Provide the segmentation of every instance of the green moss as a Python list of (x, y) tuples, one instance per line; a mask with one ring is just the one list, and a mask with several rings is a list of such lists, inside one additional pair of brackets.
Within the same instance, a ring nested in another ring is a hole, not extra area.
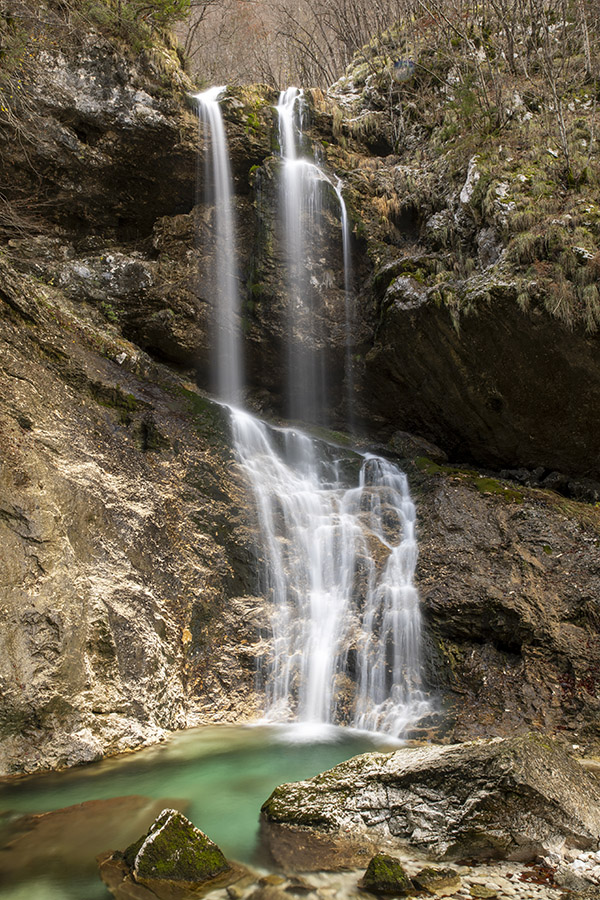
[(513, 502), (522, 503), (524, 498), (522, 493), (493, 478), (485, 477), (477, 477), (474, 481), (475, 486), (480, 493), (489, 494), (494, 494), (500, 496), (505, 500), (509, 502)]
[(132, 394), (124, 392), (118, 384), (114, 386), (104, 384), (100, 382), (92, 382), (89, 386), (89, 391), (93, 399), (101, 406), (118, 410), (120, 414), (120, 419), (122, 424), (128, 424), (131, 420), (131, 414), (142, 407), (147, 407), (146, 403), (137, 400)]
[(261, 131), (261, 123), (258, 117), (255, 112), (250, 112), (246, 117), (245, 130), (248, 135), (252, 131), (256, 133)]
[(193, 420), (196, 432), (211, 443), (221, 446), (229, 446), (228, 431), (228, 420), (225, 408), (195, 392), (179, 385), (176, 390), (186, 400), (189, 412)]
[(414, 893), (414, 885), (404, 870), (399, 860), (384, 853), (379, 853), (374, 856), (369, 863), (363, 879), (362, 886), (367, 889), (379, 893), (386, 893), (404, 895)]
[(422, 456), (415, 459), (415, 464), (419, 470), (427, 475), (441, 475), (458, 478), (471, 484), (482, 494), (493, 494), (508, 502), (514, 502), (519, 503), (523, 502), (524, 496), (522, 492), (499, 480), (488, 476), (482, 476), (476, 471), (448, 465), (440, 465), (427, 457)]
[(452, 467), (439, 465), (429, 458), (424, 456), (415, 458), (415, 464), (419, 470), (428, 475), (443, 474), (445, 475), (454, 474), (457, 470)]
[(308, 430), (317, 438), (326, 442), (346, 447), (350, 447), (354, 446), (353, 439), (347, 434), (320, 426), (311, 426)]
[(454, 679), (458, 674), (458, 681), (462, 676), (465, 663), (465, 651), (460, 645), (449, 641), (440, 639), (438, 642), (438, 649), (445, 662), (445, 666), (451, 673)]
[(195, 827), (182, 814), (172, 810), (164, 810), (156, 819), (145, 838), (128, 847), (124, 854), (125, 861), (133, 860), (133, 870), (137, 881), (161, 879), (178, 882), (195, 883), (206, 881), (229, 869), (229, 865), (219, 847)]

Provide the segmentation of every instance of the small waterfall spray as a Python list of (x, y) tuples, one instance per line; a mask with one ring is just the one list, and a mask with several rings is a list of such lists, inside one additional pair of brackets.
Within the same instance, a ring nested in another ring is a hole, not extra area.
[(354, 400), (354, 382), (352, 356), (353, 336), (355, 319), (354, 310), (354, 303), (352, 291), (352, 265), (350, 227), (346, 206), (342, 192), (342, 182), (339, 178), (334, 186), (340, 207), (340, 213), (342, 232), (344, 283), (345, 340), (345, 371), (346, 421), (349, 432), (355, 433)]
[(282, 162), (281, 197), (285, 240), (290, 340), (288, 344), (288, 380), (289, 416), (293, 419), (308, 422), (324, 422), (327, 408), (327, 383), (322, 354), (315, 353), (315, 347), (322, 343), (324, 336), (319, 333), (319, 325), (310, 278), (311, 273), (310, 238), (319, 231), (322, 208), (320, 182), (326, 178), (315, 164), (300, 155), (304, 110), (304, 96), (302, 90), (292, 87), (281, 93), (277, 107), (279, 119), (279, 139)]
[(242, 351), (239, 320), (240, 301), (238, 287), (237, 258), (234, 224), (232, 179), (227, 141), (218, 99), (226, 88), (219, 85), (195, 96), (198, 104), (201, 127), (203, 125), (205, 146), (210, 146), (210, 166), (207, 153), (205, 169), (207, 174), (206, 181), (207, 188), (212, 178), (212, 196), (207, 200), (214, 205), (214, 281), (216, 297), (213, 307), (212, 328), (215, 351), (213, 355), (213, 384), (216, 395), (223, 401), (234, 404), (240, 402), (242, 386)]
[[(231, 407), (234, 449), (252, 490), (259, 520), (263, 566), (262, 591), (272, 607), (270, 648), (265, 661), (266, 717), (271, 721), (297, 721), (308, 727), (340, 723), (399, 736), (431, 709), (421, 684), (419, 604), (413, 579), (417, 556), (414, 509), (405, 475), (384, 459), (326, 445), (293, 428), (271, 428), (240, 408)], [(278, 107), (282, 173), (281, 201), (285, 234), (287, 281), (290, 293), (289, 352), (290, 411), (296, 417), (315, 422), (323, 421), (327, 407), (325, 371), (308, 344), (318, 338), (311, 294), (308, 226), (315, 226), (321, 213), (321, 190), (325, 182), (337, 193), (342, 224), (346, 329), (349, 336), (352, 328), (350, 233), (340, 182), (334, 183), (318, 164), (299, 156), (302, 139), (303, 94), (292, 87), (280, 95)], [(241, 349), (237, 321), (239, 305), (234, 265), (228, 259), (234, 246), (230, 178), (222, 164), (226, 146), (217, 99), (221, 89), (214, 89), (198, 97), (212, 136), (212, 164), (215, 168), (216, 260), (223, 268), (219, 290), (221, 340), (217, 342), (219, 396), (231, 403), (241, 396)], [(352, 395), (350, 340), (348, 336), (346, 375), (348, 397)]]

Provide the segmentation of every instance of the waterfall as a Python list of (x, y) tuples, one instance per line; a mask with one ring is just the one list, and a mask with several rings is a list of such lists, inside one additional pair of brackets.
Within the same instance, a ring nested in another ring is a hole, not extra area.
[[(230, 407), (235, 452), (253, 494), (260, 528), (261, 589), (272, 610), (266, 651), (262, 664), (268, 721), (298, 721), (305, 726), (342, 724), (399, 736), (431, 709), (421, 683), (419, 602), (413, 580), (417, 556), (414, 509), (405, 474), (382, 458), (317, 441), (297, 429), (269, 427), (236, 405)], [(325, 183), (338, 195), (343, 240), (346, 334), (352, 331), (350, 232), (340, 181), (334, 183), (320, 165), (301, 156), (304, 97), (300, 90), (292, 87), (280, 95), (278, 106), (282, 173), (280, 199), (283, 221), (287, 286), (290, 293), (288, 368), (290, 412), (295, 418), (313, 422), (325, 421), (327, 380), (322, 361), (313, 350), (320, 337), (310, 284), (310, 244), (318, 243), (321, 191)], [(229, 374), (229, 381), (219, 381), (219, 396), (231, 403), (241, 396), (241, 372), (235, 266), (228, 258), (234, 245), (230, 178), (222, 160), (227, 148), (217, 99), (221, 88), (198, 96), (212, 137), (212, 157), (216, 183), (215, 212), (216, 258), (224, 267), (219, 295), (219, 331), (217, 372)], [(350, 352), (347, 348), (347, 390), (352, 394)]]
[(240, 305), (238, 286), (237, 257), (234, 224), (232, 179), (226, 135), (218, 99), (226, 87), (220, 86), (195, 95), (198, 105), (201, 126), (204, 131), (204, 144), (210, 147), (210, 161), (207, 153), (205, 164), (205, 181), (208, 204), (214, 206), (213, 281), (215, 293), (211, 321), (213, 344), (215, 351), (212, 357), (213, 371), (213, 390), (220, 399), (229, 403), (240, 403), (242, 388), (242, 352), (239, 317)]
[(288, 344), (288, 413), (291, 418), (306, 422), (324, 422), (328, 405), (326, 376), (323, 357), (317, 350), (324, 342), (324, 336), (320, 332), (314, 294), (311, 283), (312, 258), (310, 245), (312, 236), (319, 231), (321, 214), (321, 181), (326, 180), (323, 172), (313, 163), (300, 155), (304, 107), (304, 92), (292, 87), (281, 93), (277, 109), (279, 120), (279, 139), (282, 162), (281, 197), (285, 242), (289, 320), (288, 328), (291, 339)]
[[(272, 604), (272, 646), (266, 676), (267, 718), (276, 721), (294, 720), (308, 725), (344, 722), (369, 731), (380, 731), (397, 736), (430, 709), (420, 683), (420, 612), (413, 577), (416, 563), (415, 512), (404, 473), (382, 458), (326, 448), (305, 434), (290, 428), (271, 429), (244, 411), (232, 411), (235, 449), (253, 490), (259, 518), (262, 545), (265, 561), (263, 590)], [(349, 469), (355, 468), (356, 487), (347, 487)]]

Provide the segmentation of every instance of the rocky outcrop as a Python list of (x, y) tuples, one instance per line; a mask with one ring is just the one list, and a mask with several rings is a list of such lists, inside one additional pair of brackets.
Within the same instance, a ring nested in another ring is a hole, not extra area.
[[(161, 739), (167, 731), (210, 718), (235, 718), (254, 713), (252, 644), (258, 638), (249, 605), (256, 608), (253, 543), (243, 490), (234, 473), (223, 411), (200, 396), (193, 383), (157, 364), (124, 338), (94, 308), (69, 300), (60, 290), (15, 274), (6, 263), (1, 263), (0, 316), (3, 466), (0, 481), (0, 524), (3, 564), (0, 729), (0, 771), (7, 773), (70, 765)], [(217, 654), (225, 660), (221, 676), (210, 664)]]
[[(376, 340), (365, 356), (364, 393), (369, 399), (370, 413), (383, 427), (398, 424), (437, 443), (454, 459), (470, 460), (497, 470), (509, 467), (542, 468), (542, 477), (558, 472), (598, 480), (600, 476), (600, 437), (591, 411), (600, 403), (600, 380), (597, 363), (600, 339), (580, 327), (568, 332), (540, 306), (522, 310), (516, 302), (517, 290), (515, 283), (495, 283), (492, 277), (481, 281), (481, 293), (475, 296), (457, 324), (454, 312), (428, 295), (416, 303), (396, 299), (383, 305)], [(389, 410), (394, 409), (394, 418), (390, 422)]]
[[(403, 38), (390, 34), (357, 55), (357, 61), (330, 91), (338, 139), (327, 148), (330, 164), (345, 169), (346, 197), (371, 270), (365, 272), (361, 308), (370, 338), (355, 348), (357, 416), (369, 431), (389, 434), (395, 427), (414, 432), (438, 444), (453, 458), (498, 468), (542, 467), (542, 476), (558, 471), (597, 482), (589, 495), (595, 500), (600, 476), (600, 444), (592, 423), (600, 392), (597, 360), (598, 350), (597, 254), (600, 245), (595, 187), (584, 188), (591, 202), (580, 202), (579, 188), (567, 188), (546, 145), (539, 104), (529, 108), (516, 92), (502, 140), (478, 152), (486, 139), (456, 112), (451, 62), (429, 82), (431, 61), (424, 46), (422, 72), (407, 86), (390, 85), (389, 65)], [(569, 98), (573, 125), (590, 126), (591, 99)], [(471, 136), (468, 141), (452, 138), (464, 126)], [(538, 202), (543, 186), (550, 192), (548, 202)], [(587, 161), (580, 155), (578, 165), (584, 170)]]
[(429, 684), (441, 691), (445, 722), (456, 741), (497, 734), (508, 735), (526, 729), (560, 732), (573, 744), (589, 747), (596, 745), (598, 731), (600, 654), (596, 597), (600, 588), (600, 511), (589, 504), (568, 500), (551, 491), (525, 487), (471, 470), (454, 468), (421, 458), (405, 464), (417, 505), (419, 528), (419, 559), (417, 577), (425, 617)]
[(476, 858), (502, 858), (525, 860), (567, 847), (596, 848), (600, 834), (600, 794), (596, 782), (578, 764), (548, 739), (532, 735), (521, 738), (399, 750), (390, 754), (363, 754), (305, 782), (279, 786), (261, 808), (274, 855), (281, 853), (276, 839), (280, 832), (306, 846), (313, 834), (327, 836), (334, 845), (344, 846), (348, 839), (378, 846), (409, 846), (437, 859)]

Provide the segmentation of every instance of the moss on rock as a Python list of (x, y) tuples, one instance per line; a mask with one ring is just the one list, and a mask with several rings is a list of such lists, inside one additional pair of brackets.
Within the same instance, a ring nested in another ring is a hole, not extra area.
[(230, 866), (219, 847), (197, 828), (183, 815), (175, 810), (164, 809), (154, 822), (145, 837), (137, 841), (125, 850), (123, 855), (125, 860), (130, 867), (135, 880), (141, 883), (158, 880), (197, 884), (211, 879), (228, 870)]
[(370, 861), (362, 881), (362, 887), (373, 892), (400, 895), (408, 895), (415, 892), (413, 883), (406, 873), (400, 861), (393, 857), (383, 853), (377, 853)]

